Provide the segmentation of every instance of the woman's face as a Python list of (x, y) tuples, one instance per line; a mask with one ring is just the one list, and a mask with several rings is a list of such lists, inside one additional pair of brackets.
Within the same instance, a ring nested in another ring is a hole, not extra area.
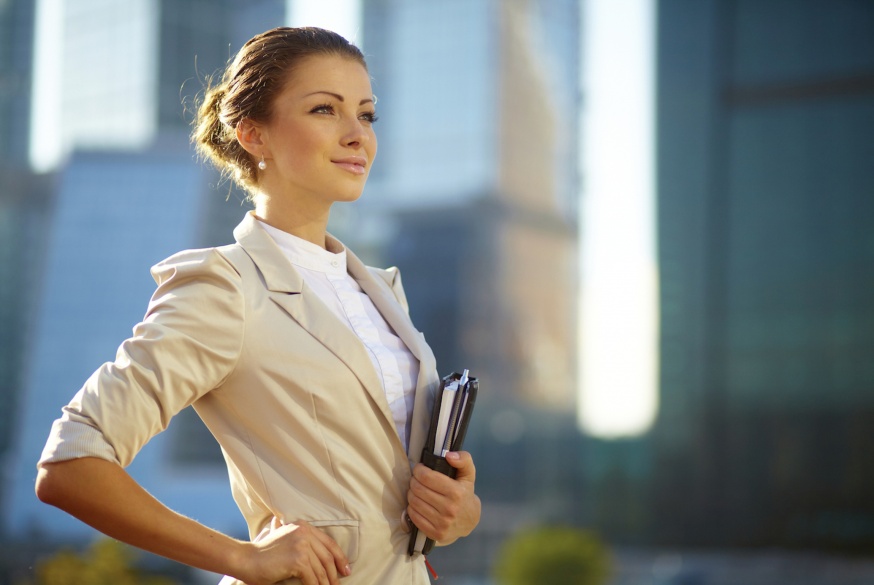
[(304, 59), (292, 72), (284, 87), (274, 101), (270, 121), (260, 127), (267, 167), (260, 175), (260, 187), (272, 197), (291, 197), (296, 204), (330, 204), (336, 201), (354, 201), (360, 196), (376, 154), (377, 142), (373, 127), (375, 108), (369, 76), (364, 67), (356, 61), (341, 56), (315, 56)]

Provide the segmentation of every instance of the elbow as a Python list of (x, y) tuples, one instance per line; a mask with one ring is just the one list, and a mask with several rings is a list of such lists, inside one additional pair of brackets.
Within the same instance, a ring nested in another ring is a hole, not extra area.
[(35, 486), (35, 492), (37, 497), (41, 502), (52, 505), (58, 506), (62, 495), (63, 482), (59, 476), (56, 464), (48, 463), (39, 466)]
[(110, 462), (90, 457), (84, 457), (54, 462), (43, 463), (39, 465), (35, 486), (35, 492), (38, 499), (42, 502), (59, 508), (68, 512), (86, 501), (93, 499), (95, 493), (100, 493), (102, 489), (100, 479), (108, 475), (112, 478), (112, 472), (117, 466)]
[(41, 464), (38, 469), (35, 485), (35, 494), (40, 501), (44, 503), (51, 503), (52, 495), (51, 480), (47, 469)]

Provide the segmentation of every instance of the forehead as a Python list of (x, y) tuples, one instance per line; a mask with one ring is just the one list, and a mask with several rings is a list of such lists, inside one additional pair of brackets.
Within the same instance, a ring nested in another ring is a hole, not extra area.
[(308, 57), (299, 62), (289, 74), (282, 92), (297, 97), (303, 97), (313, 92), (327, 91), (340, 94), (345, 98), (354, 100), (356, 104), (362, 99), (368, 99), (372, 97), (372, 92), (369, 74), (365, 68), (358, 62), (350, 58), (336, 55), (319, 55)]

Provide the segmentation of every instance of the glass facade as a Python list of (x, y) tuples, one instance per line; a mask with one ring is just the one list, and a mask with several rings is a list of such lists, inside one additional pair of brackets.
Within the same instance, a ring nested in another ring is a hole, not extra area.
[[(35, 308), (31, 291), (39, 286), (45, 241), (39, 236), (44, 232), (50, 195), (51, 177), (35, 177), (28, 168), (28, 124), (30, 105), (35, 11), (33, 3), (27, 0), (11, 0), (0, 3), (0, 409), (8, 414), (18, 411), (21, 398), (22, 371), (30, 341), (29, 322)], [(0, 422), (0, 458), (6, 459), (15, 440), (16, 416), (5, 416)], [(9, 472), (5, 468), (0, 480), (0, 500), (6, 494), (7, 486), (3, 479)]]
[(145, 148), (166, 133), (186, 134), (192, 117), (193, 97), (201, 91), (205, 81), (215, 75), (252, 34), (284, 23), (284, 1), (264, 0), (242, 3), (231, 0), (133, 0), (126, 2), (107, 0), (57, 0), (62, 22), (55, 57), (61, 60), (62, 77), (58, 97), (60, 131), (55, 138), (39, 138), (47, 144), (52, 140), (60, 140), (61, 160), (75, 149), (120, 149), (132, 151)]
[(496, 106), (495, 82), (497, 73), (497, 31), (494, 26), (495, 0), (433, 2), (364, 1), (364, 33), (366, 54), (380, 113), (377, 129), (380, 141), (378, 162), (369, 181), (368, 193), (397, 206), (445, 205), (462, 203), (495, 183), (497, 145), (494, 139), (498, 123), (499, 110)]
[(697, 3), (666, 1), (659, 4), (659, 191), (662, 300), (662, 416), (654, 434), (654, 493), (650, 529), (663, 543), (794, 546), (863, 551), (874, 543), (874, 475), (867, 471), (874, 456), (874, 399), (870, 359), (874, 346), (874, 165), (874, 5), (867, 2), (764, 2), (723, 0)]
[(29, 0), (8, 0), (0, 4), (0, 156), (3, 166), (25, 168), (28, 151), (27, 139), (29, 135), (28, 126), (30, 108), (31, 80), (33, 57), (33, 36), (35, 13), (34, 3)]
[(156, 80), (158, 72), (157, 61), (157, 0), (134, 0), (120, 3), (109, 0), (79, 0), (63, 3), (64, 17), (62, 44), (63, 69), (61, 100), (61, 135), (66, 152), (76, 148), (111, 148), (135, 149), (145, 147), (155, 137), (157, 112)]

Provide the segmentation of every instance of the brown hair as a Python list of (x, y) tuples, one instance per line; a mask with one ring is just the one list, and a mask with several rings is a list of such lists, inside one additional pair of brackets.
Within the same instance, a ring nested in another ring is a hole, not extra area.
[(258, 177), (256, 164), (250, 154), (242, 148), (236, 137), (236, 127), (245, 118), (258, 122), (269, 122), (274, 99), (282, 90), (291, 72), (304, 58), (320, 55), (334, 55), (352, 59), (367, 68), (363, 54), (357, 47), (338, 34), (324, 29), (309, 27), (296, 28), (278, 27), (255, 36), (246, 43), (225, 70), (220, 83), (209, 88), (209, 81), (195, 118), (192, 140), (199, 154), (211, 162), (251, 195), (257, 190)]

